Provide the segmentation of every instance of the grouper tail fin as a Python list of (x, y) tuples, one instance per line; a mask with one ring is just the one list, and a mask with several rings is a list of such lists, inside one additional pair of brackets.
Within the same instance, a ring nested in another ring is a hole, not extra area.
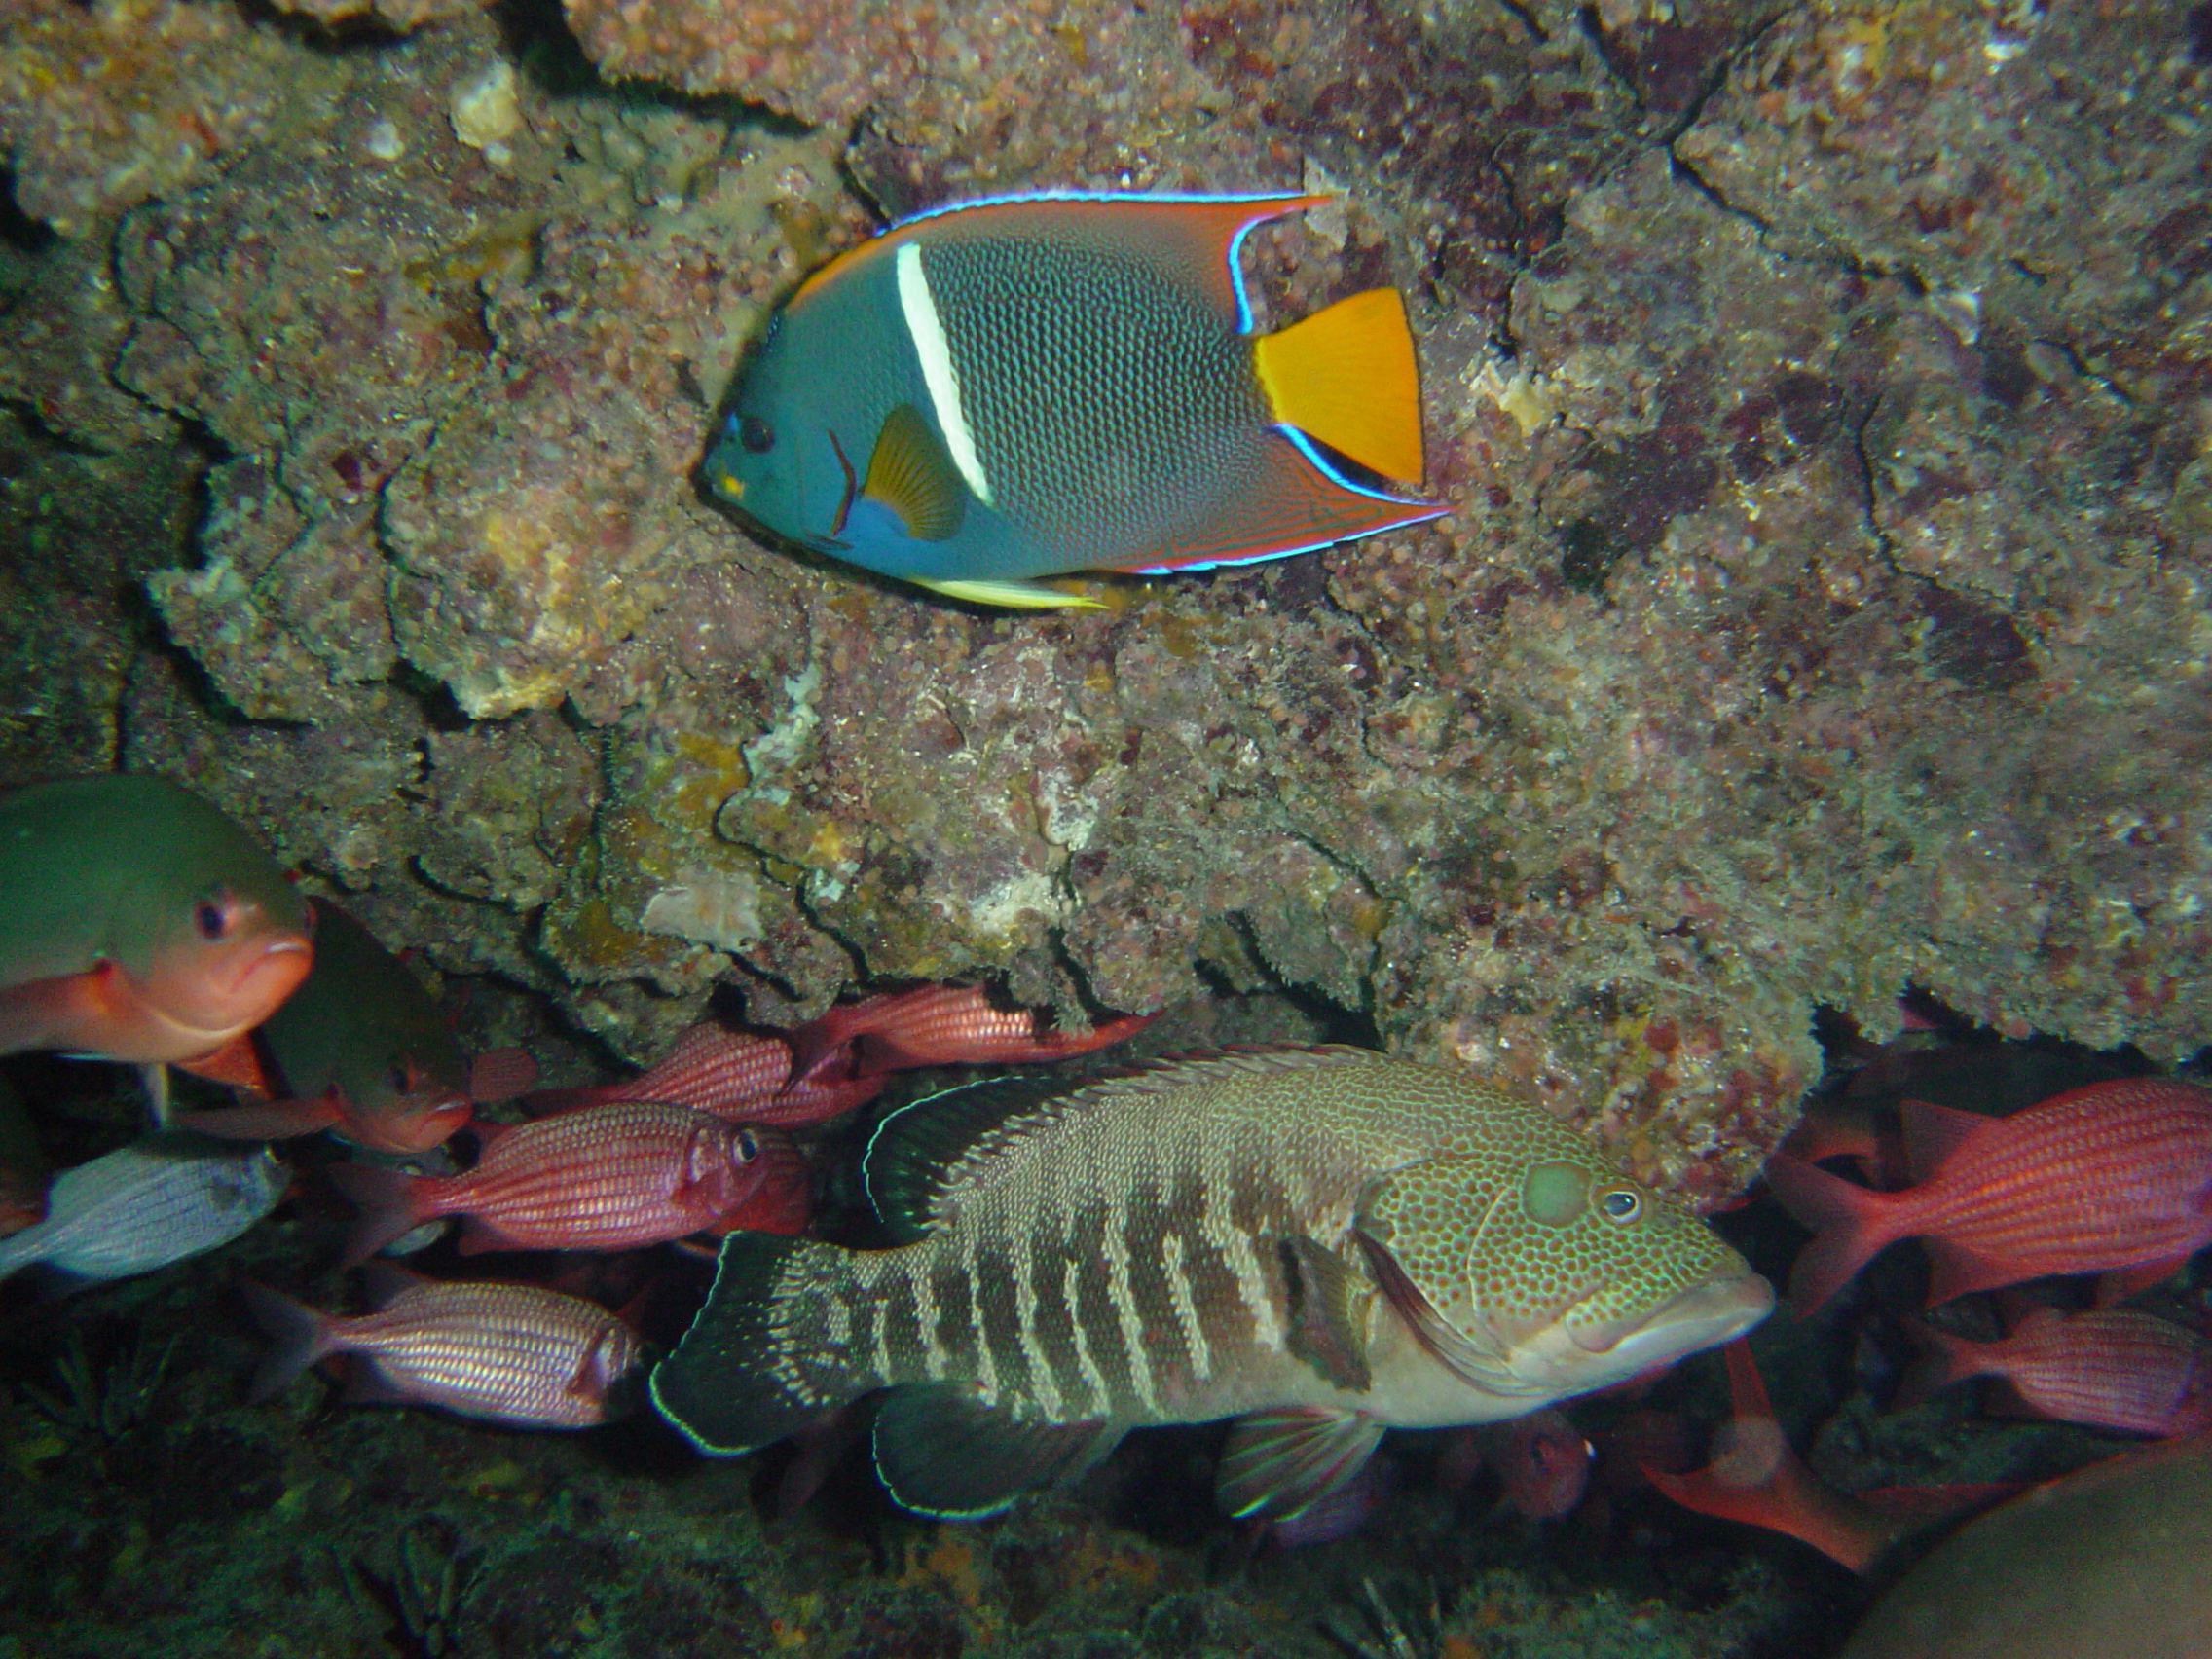
[(741, 1231), (723, 1239), (715, 1282), (705, 1305), (677, 1349), (650, 1376), (650, 1395), (656, 1410), (699, 1451), (714, 1456), (738, 1456), (787, 1437), (824, 1414), (884, 1383), (853, 1356), (853, 1334), (835, 1315), (858, 1286), (853, 1253), (831, 1244)]

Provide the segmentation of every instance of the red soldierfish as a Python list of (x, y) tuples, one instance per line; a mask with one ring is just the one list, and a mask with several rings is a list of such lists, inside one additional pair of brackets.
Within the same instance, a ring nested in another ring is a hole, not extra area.
[(1802, 1461), (1784, 1436), (1747, 1341), (1737, 1340), (1725, 1347), (1732, 1407), (1732, 1418), (1714, 1435), (1710, 1464), (1689, 1474), (1673, 1473), (1648, 1461), (1641, 1466), (1645, 1479), (1676, 1502), (1698, 1513), (1783, 1533), (1806, 1543), (1856, 1573), (1864, 1574), (1894, 1542), (1921, 1528), (2010, 1495), (2019, 1489), (2009, 1485), (1879, 1489), (1853, 1497), (1830, 1486)]
[(776, 1130), (733, 1124), (685, 1108), (656, 1103), (622, 1102), (559, 1114), (508, 1128), (478, 1123), (483, 1151), (474, 1168), (453, 1177), (414, 1176), (362, 1164), (336, 1164), (331, 1177), (362, 1211), (347, 1254), (348, 1265), (360, 1261), (427, 1220), (454, 1214), (467, 1217), (460, 1241), (463, 1253), (507, 1249), (620, 1250), (656, 1243), (726, 1225), (757, 1201), (771, 1177), (787, 1187), (794, 1180), (793, 1158), (761, 1156), (780, 1139)]
[(534, 1112), (544, 1113), (625, 1100), (646, 1100), (689, 1107), (730, 1120), (787, 1126), (823, 1121), (872, 1099), (886, 1086), (887, 1078), (845, 1079), (829, 1073), (792, 1085), (793, 1051), (784, 1037), (748, 1032), (710, 1019), (684, 1031), (666, 1058), (637, 1079), (597, 1088), (537, 1091), (524, 1102)]
[(803, 1081), (822, 1073), (841, 1051), (849, 1051), (851, 1074), (857, 1077), (927, 1066), (1038, 1063), (1087, 1053), (1132, 1036), (1154, 1021), (1158, 1014), (1117, 1016), (1083, 1034), (1043, 1029), (1038, 1010), (998, 1008), (982, 986), (927, 985), (909, 991), (879, 994), (835, 1007), (793, 1033), (796, 1077)]
[(2126, 1270), (2142, 1283), (2155, 1282), (2212, 1239), (2212, 1091), (2159, 1079), (2129, 1079), (2075, 1089), (2000, 1120), (1914, 1101), (1903, 1103), (1909, 1163), (1920, 1182), (1904, 1191), (1879, 1194), (1782, 1154), (1770, 1160), (1765, 1174), (1779, 1200), (1817, 1235), (1798, 1257), (1790, 1289), (1800, 1316), (1825, 1302), (1885, 1245), (1899, 1238), (1924, 1237), (1934, 1266), (1929, 1304), (2041, 1276)]
[(0, 1053), (50, 1048), (140, 1064), (168, 1063), (211, 1052), (272, 1014), (306, 977), (312, 961), (309, 907), (266, 851), (214, 806), (165, 779), (143, 775), (106, 775), (20, 789), (0, 803)]
[(1466, 1478), (1485, 1465), (1498, 1478), (1501, 1504), (1533, 1521), (1560, 1520), (1577, 1508), (1587, 1491), (1594, 1453), (1592, 1446), (1560, 1410), (1548, 1409), (1512, 1420), (1454, 1431), (1445, 1458)]
[(2194, 1433), (2212, 1427), (2212, 1342), (2178, 1324), (2129, 1309), (2106, 1309), (2069, 1315), (2042, 1307), (2024, 1317), (2007, 1338), (1995, 1343), (1976, 1342), (1912, 1319), (1905, 1325), (1929, 1352), (1906, 1376), (1903, 1393), (1914, 1400), (1972, 1377), (1994, 1377), (2006, 1382), (2031, 1413), (2054, 1419), (2158, 1436)]
[(378, 1311), (350, 1317), (326, 1314), (259, 1285), (242, 1287), (249, 1309), (274, 1344), (256, 1376), (250, 1397), (256, 1402), (273, 1397), (315, 1362), (336, 1354), (351, 1355), (354, 1367), (346, 1398), (354, 1403), (426, 1404), (462, 1416), (520, 1427), (583, 1428), (608, 1419), (610, 1392), (637, 1365), (642, 1345), (618, 1316), (592, 1303), (539, 1286), (490, 1282), (438, 1283), (382, 1262), (366, 1270)]

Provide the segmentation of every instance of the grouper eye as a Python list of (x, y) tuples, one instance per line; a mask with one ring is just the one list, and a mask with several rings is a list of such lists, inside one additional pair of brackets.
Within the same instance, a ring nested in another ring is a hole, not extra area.
[(774, 446), (776, 439), (774, 428), (766, 420), (756, 416), (744, 416), (738, 424), (738, 437), (742, 447), (751, 454), (759, 455), (769, 452)]
[(1640, 1195), (1628, 1189), (1613, 1189), (1603, 1194), (1599, 1200), (1601, 1211), (1611, 1221), (1624, 1224), (1636, 1219), (1642, 1207)]
[(225, 938), (231, 927), (234, 913), (232, 907), (217, 899), (203, 899), (195, 905), (193, 916), (195, 927), (202, 937), (210, 941), (218, 941)]

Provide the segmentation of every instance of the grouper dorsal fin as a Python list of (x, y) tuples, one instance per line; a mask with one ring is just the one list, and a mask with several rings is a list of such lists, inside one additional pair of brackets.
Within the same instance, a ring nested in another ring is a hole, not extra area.
[(863, 1177), (869, 1198), (896, 1243), (910, 1243), (940, 1226), (962, 1191), (986, 1178), (999, 1158), (1025, 1137), (1049, 1132), (1069, 1115), (1113, 1109), (1118, 1102), (1202, 1086), (1211, 1081), (1383, 1061), (1384, 1055), (1346, 1046), (1248, 1049), (1159, 1061), (1071, 1088), (1059, 1080), (1023, 1078), (990, 1080), (920, 1099), (887, 1117), (874, 1132), (863, 1161)]
[(874, 1208), (896, 1243), (912, 1243), (942, 1223), (947, 1194), (961, 1184), (956, 1172), (971, 1152), (996, 1133), (1014, 1132), (1029, 1119), (1051, 1120), (1043, 1109), (1066, 1088), (1054, 1079), (1006, 1078), (977, 1083), (917, 1100), (888, 1116), (875, 1129), (863, 1160), (863, 1181)]

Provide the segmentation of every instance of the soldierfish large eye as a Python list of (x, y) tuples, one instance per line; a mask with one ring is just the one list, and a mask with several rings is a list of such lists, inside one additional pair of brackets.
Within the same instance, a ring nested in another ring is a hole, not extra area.
[(737, 433), (741, 446), (750, 454), (760, 455), (768, 453), (775, 446), (776, 436), (773, 426), (764, 419), (757, 416), (745, 416), (740, 419)]

